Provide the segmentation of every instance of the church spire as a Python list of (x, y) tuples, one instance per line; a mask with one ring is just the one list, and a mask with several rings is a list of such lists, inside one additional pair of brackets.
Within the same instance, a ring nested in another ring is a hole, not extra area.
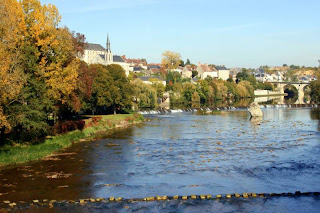
[(110, 53), (111, 53), (110, 43), (109, 36), (108, 34), (107, 37), (107, 52)]
[(110, 44), (109, 35), (107, 35), (107, 42), (105, 54), (105, 60), (106, 64), (114, 63), (113, 62), (113, 55), (111, 51)]

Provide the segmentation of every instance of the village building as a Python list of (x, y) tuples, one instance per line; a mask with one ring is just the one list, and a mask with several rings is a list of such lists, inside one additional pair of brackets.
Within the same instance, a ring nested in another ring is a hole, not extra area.
[(264, 82), (267, 81), (267, 77), (264, 69), (262, 68), (260, 68), (253, 72), (255, 79), (256, 77), (256, 80), (260, 82)]
[(88, 64), (101, 64), (105, 65), (116, 64), (120, 65), (125, 71), (126, 76), (130, 75), (129, 74), (129, 64), (125, 61), (123, 57), (117, 55), (113, 55), (113, 53), (111, 52), (109, 36), (108, 35), (107, 40), (106, 49), (99, 44), (97, 44), (89, 43), (85, 44), (84, 53), (81, 59), (87, 63)]
[(230, 71), (230, 77), (234, 80), (232, 81), (236, 81), (237, 78), (236, 77), (239, 72), (242, 72), (242, 68), (237, 67), (235, 68), (231, 68)]
[(161, 66), (159, 65), (161, 64), (148, 64), (147, 69), (151, 74), (156, 74), (160, 73)]
[(204, 79), (209, 76), (213, 78), (218, 78), (218, 74), (217, 70), (213, 67), (208, 65), (209, 64), (202, 64), (199, 62), (196, 70), (198, 73), (198, 77), (199, 75), (200, 79)]
[(158, 76), (138, 76), (139, 79), (143, 81), (143, 83), (148, 84), (152, 84), (157, 83), (164, 84), (162, 85), (166, 86), (166, 82), (162, 77)]
[(148, 68), (146, 59), (129, 59), (129, 58), (127, 59), (125, 55), (121, 57), (129, 64), (129, 70), (134, 72), (135, 71), (147, 70)]
[(192, 72), (193, 70), (191, 65), (186, 65), (181, 72), (182, 77), (185, 78), (192, 78)]
[(218, 78), (224, 80), (228, 80), (226, 79), (230, 78), (230, 70), (228, 69), (224, 66), (215, 66), (216, 71), (217, 69), (218, 74)]

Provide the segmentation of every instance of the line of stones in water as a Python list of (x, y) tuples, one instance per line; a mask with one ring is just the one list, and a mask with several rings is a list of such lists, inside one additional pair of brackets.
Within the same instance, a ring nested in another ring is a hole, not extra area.
[(201, 195), (179, 196), (181, 195), (169, 196), (160, 196), (140, 198), (136, 198), (128, 199), (120, 197), (116, 198), (117, 197), (101, 198), (90, 198), (75, 200), (68, 200), (70, 201), (64, 200), (60, 201), (54, 200), (49, 200), (45, 199), (41, 201), (39, 200), (34, 200), (31, 202), (20, 201), (16, 203), (7, 200), (0, 204), (0, 208), (6, 208), (9, 210), (13, 210), (18, 209), (27, 208), (31, 206), (46, 207), (52, 208), (67, 205), (85, 205), (89, 204), (90, 205), (94, 203), (102, 203), (125, 202), (129, 203), (138, 202), (163, 201), (179, 200), (183, 201), (184, 200), (224, 200), (242, 198), (242, 199), (255, 198), (260, 198), (283, 197), (290, 197), (313, 196), (320, 196), (320, 192), (303, 192), (297, 191), (294, 193), (244, 193), (240, 194), (236, 193), (233, 194)]

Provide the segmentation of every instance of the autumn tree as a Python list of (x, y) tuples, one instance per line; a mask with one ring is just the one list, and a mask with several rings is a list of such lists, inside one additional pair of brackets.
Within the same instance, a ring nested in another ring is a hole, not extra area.
[[(0, 0), (0, 7), (0, 91), (0, 130), (14, 128), (14, 131), (25, 132), (42, 132), (41, 129), (46, 128), (47, 114), (57, 111), (57, 106), (66, 104), (70, 97), (77, 87), (78, 71), (79, 61), (76, 57), (81, 50), (77, 50), (72, 34), (66, 27), (59, 28), (60, 16), (56, 7), (50, 4), (42, 6), (39, 0)], [(80, 35), (78, 40), (81, 41)]]
[(162, 54), (162, 58), (161, 65), (162, 67), (169, 70), (174, 69), (175, 69), (180, 65), (181, 61), (181, 57), (180, 53), (168, 51), (166, 51)]
[(21, 63), (23, 55), (21, 49), (18, 48), (23, 45), (26, 31), (26, 26), (24, 20), (24, 16), (23, 11), (19, 4), (16, 0), (1, 0), (0, 3), (0, 129), (2, 137), (2, 140), (5, 129), (11, 129), (12, 125), (10, 123), (8, 119), (8, 115), (5, 109), (10, 103), (14, 102), (17, 96), (20, 92), (23, 85), (25, 81), (25, 77)]

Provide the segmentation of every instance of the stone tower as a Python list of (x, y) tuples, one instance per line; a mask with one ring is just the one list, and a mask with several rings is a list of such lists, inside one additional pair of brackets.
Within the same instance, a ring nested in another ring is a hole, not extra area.
[(111, 51), (110, 45), (109, 34), (107, 37), (106, 51), (105, 54), (105, 60), (107, 64), (109, 63), (113, 63), (113, 55)]

